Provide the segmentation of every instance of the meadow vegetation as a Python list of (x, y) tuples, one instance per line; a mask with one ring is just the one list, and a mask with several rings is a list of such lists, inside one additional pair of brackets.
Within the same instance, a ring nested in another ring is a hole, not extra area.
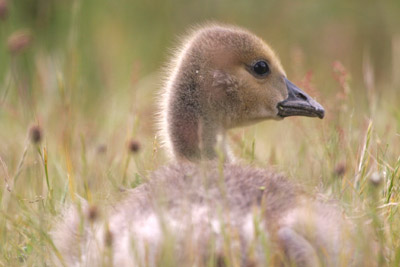
[(348, 216), (361, 223), (371, 225), (379, 245), (380, 264), (400, 267), (400, 1), (395, 1), (249, 1), (157, 1), (56, 0), (20, 1), (0, 0), (0, 266), (51, 266), (50, 251), (56, 252), (49, 232), (56, 217), (66, 204), (83, 197), (95, 208), (114, 200), (126, 188), (134, 188), (145, 180), (149, 173), (168, 162), (155, 130), (156, 95), (161, 85), (166, 61), (178, 38), (191, 26), (211, 20), (245, 26), (265, 39), (278, 53), (289, 78), (318, 100), (326, 109), (326, 117), (322, 120), (306, 118), (288, 118), (280, 122), (270, 121), (231, 131), (229, 138), (235, 154), (248, 164), (263, 167), (272, 167), (305, 187), (309, 192), (338, 200)]

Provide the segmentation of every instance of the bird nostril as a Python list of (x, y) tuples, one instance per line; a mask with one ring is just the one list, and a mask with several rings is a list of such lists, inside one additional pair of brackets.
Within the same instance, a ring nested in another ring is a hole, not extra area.
[(307, 96), (303, 95), (305, 94), (300, 93), (296, 93), (296, 95), (298, 98), (302, 98), (301, 99), (306, 101), (307, 100), (308, 100)]

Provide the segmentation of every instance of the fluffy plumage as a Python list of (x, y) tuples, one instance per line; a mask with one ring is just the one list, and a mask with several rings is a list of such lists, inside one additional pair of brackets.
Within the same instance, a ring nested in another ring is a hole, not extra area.
[[(319, 254), (326, 253), (328, 257), (321, 258), (329, 263), (335, 262), (342, 248), (341, 235), (344, 220), (342, 214), (331, 204), (315, 201), (282, 176), (266, 170), (227, 164), (221, 169), (214, 163), (206, 163), (202, 167), (192, 163), (168, 165), (153, 173), (149, 182), (125, 193), (125, 199), (112, 208), (103, 218), (108, 223), (91, 223), (88, 217), (88, 207), (83, 207), (81, 217), (77, 209), (73, 208), (68, 211), (58, 228), (56, 243), (68, 266), (99, 266), (104, 263), (107, 250), (112, 251), (112, 261), (115, 266), (160, 266), (160, 251), (170, 250), (175, 261), (183, 266), (195, 264), (202, 266), (213, 258), (219, 258), (223, 262), (229, 251), (236, 251), (240, 265), (255, 264), (262, 266), (265, 262), (265, 245), (259, 240), (263, 235), (270, 243), (271, 254), (275, 254), (276, 261), (284, 262), (282, 251), (286, 250), (291, 260), (302, 266), (316, 266)], [(106, 241), (107, 230), (111, 233), (113, 242), (107, 246)], [(227, 239), (231, 239), (229, 248), (223, 247)], [(83, 223), (80, 229), (80, 217)]]

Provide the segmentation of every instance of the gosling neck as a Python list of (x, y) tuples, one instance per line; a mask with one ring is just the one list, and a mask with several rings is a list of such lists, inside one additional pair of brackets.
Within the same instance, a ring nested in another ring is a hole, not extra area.
[(219, 118), (209, 110), (206, 101), (202, 101), (201, 95), (205, 93), (201, 91), (201, 86), (198, 86), (195, 79), (182, 79), (186, 81), (174, 85), (176, 86), (171, 88), (172, 96), (168, 104), (169, 108), (167, 116), (169, 140), (172, 146), (172, 150), (175, 157), (180, 160), (187, 160), (195, 162), (201, 160), (211, 160), (217, 158), (224, 158), (224, 160), (230, 161), (227, 145), (225, 139), (226, 132)]

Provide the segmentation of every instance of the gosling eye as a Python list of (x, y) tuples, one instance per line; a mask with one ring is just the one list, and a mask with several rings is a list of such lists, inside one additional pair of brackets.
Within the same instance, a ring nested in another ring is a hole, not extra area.
[(270, 69), (268, 63), (265, 61), (261, 60), (254, 63), (251, 68), (254, 75), (258, 77), (264, 77), (268, 74), (270, 73)]

